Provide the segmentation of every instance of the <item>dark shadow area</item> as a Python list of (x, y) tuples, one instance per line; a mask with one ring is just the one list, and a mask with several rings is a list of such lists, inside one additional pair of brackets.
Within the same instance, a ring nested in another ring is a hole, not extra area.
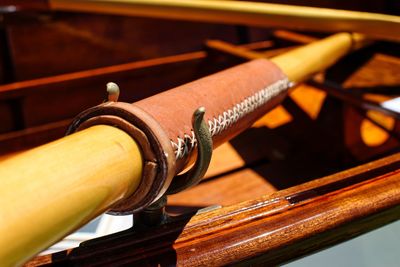
[[(294, 186), (314, 179), (323, 177), (367, 162), (376, 158), (372, 156), (366, 160), (356, 159), (346, 143), (344, 123), (345, 117), (343, 111), (344, 103), (338, 99), (327, 97), (318, 116), (315, 120), (311, 119), (292, 99), (288, 98), (282, 104), (292, 117), (292, 121), (274, 129), (266, 127), (248, 129), (230, 142), (246, 163), (243, 167), (231, 171), (232, 172), (250, 168), (259, 174), (279, 190)], [(399, 150), (381, 150), (380, 155), (389, 155)], [(364, 119), (364, 111), (357, 115)], [(377, 149), (371, 146), (370, 151)], [(392, 141), (396, 139), (392, 135)]]
[[(383, 106), (378, 102), (376, 102), (366, 99), (362, 98), (362, 94), (367, 92), (369, 88), (361, 88), (354, 90), (343, 90), (343, 88), (333, 83), (326, 82), (322, 83), (315, 81), (308, 81), (307, 84), (324, 91), (332, 97), (336, 98), (345, 103), (354, 107), (365, 111), (370, 110), (374, 110), (400, 120), (400, 115), (398, 112), (388, 109)], [(399, 90), (397, 94), (400, 93)]]
[[(362, 141), (360, 132), (362, 120), (366, 118), (365, 111), (353, 106), (344, 99), (335, 98), (328, 95), (325, 100), (317, 117), (313, 119), (289, 97), (283, 102), (283, 106), (292, 118), (290, 122), (273, 129), (266, 127), (248, 129), (230, 142), (245, 162), (246, 166), (232, 171), (239, 171), (246, 168), (250, 168), (262, 176), (278, 190), (287, 188), (350, 168), (374, 159), (378, 154), (381, 156), (391, 154), (393, 150), (384, 145), (376, 147), (369, 147)], [(394, 46), (387, 48), (385, 44), (378, 42), (353, 53), (341, 60), (326, 72), (325, 83), (333, 86), (344, 93), (350, 89), (355, 97), (357, 88), (350, 83), (345, 89), (341, 86), (348, 80), (378, 53), (389, 54), (398, 54)], [(361, 88), (357, 93), (369, 92), (391, 94), (398, 93), (398, 86), (386, 85), (382, 80), (382, 85), (365, 88)], [(390, 136), (386, 144), (396, 141), (396, 136), (392, 132), (387, 131)], [(368, 153), (362, 157), (363, 151)], [(356, 110), (348, 113), (349, 109)]]
[(326, 80), (333, 82), (333, 81), (337, 84), (343, 84), (347, 79), (361, 68), (365, 64), (372, 59), (375, 53), (376, 53), (376, 49), (375, 45), (371, 45), (364, 48), (354, 52), (345, 57), (340, 60), (334, 65), (326, 71), (326, 77), (325, 75)]
[(395, 84), (397, 85), (383, 85), (367, 87), (352, 87), (347, 89), (348, 91), (353, 93), (358, 94), (370, 93), (387, 95), (392, 96), (398, 96), (400, 93), (400, 84)]
[(387, 175), (388, 173), (397, 171), (400, 167), (400, 160), (389, 165), (386, 165), (380, 168), (370, 170), (363, 173), (357, 174), (359, 175), (350, 176), (350, 178), (340, 180), (311, 189), (300, 192), (297, 192), (285, 198), (292, 204), (300, 203), (301, 202), (317, 196), (321, 196), (341, 189), (371, 179), (378, 177), (378, 176)]
[[(53, 254), (52, 259), (53, 263), (48, 266), (131, 266), (176, 266), (177, 258), (173, 244), (182, 232), (185, 226), (195, 212), (191, 212), (183, 216), (170, 217), (168, 223), (157, 226), (144, 228), (143, 227), (133, 228), (113, 234), (84, 242), (77, 248), (73, 249), (70, 253), (62, 252)], [(171, 207), (174, 209), (181, 209), (186, 207)], [(187, 207), (189, 209), (198, 209), (198, 207)]]
[(9, 37), (7, 33), (6, 29), (4, 26), (0, 24), (0, 84), (13, 82), (15, 79), (14, 66), (12, 57)]
[(292, 99), (288, 98), (283, 103), (284, 108), (292, 115), (292, 121), (274, 129), (270, 129), (267, 127), (249, 129), (231, 141), (232, 145), (244, 160), (246, 164), (245, 168), (250, 168), (255, 171), (263, 177), (277, 189), (283, 189), (330, 174), (334, 173), (355, 164), (351, 159), (351, 155), (347, 152), (342, 133), (343, 129), (341, 103), (334, 99), (328, 98), (325, 102), (318, 117), (314, 122)]
[(395, 42), (379, 41), (380, 42), (376, 42), (374, 45), (377, 51), (384, 54), (396, 57), (400, 57), (400, 51), (398, 45), (399, 44)]
[(194, 214), (198, 211), (204, 208), (207, 208), (204, 206), (192, 206), (174, 205), (167, 205), (166, 207), (166, 211), (169, 215), (173, 216), (185, 214)]

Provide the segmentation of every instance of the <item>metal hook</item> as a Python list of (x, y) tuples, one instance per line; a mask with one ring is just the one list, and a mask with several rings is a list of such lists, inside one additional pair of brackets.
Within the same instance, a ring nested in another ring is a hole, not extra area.
[(107, 99), (106, 101), (111, 102), (117, 102), (119, 97), (120, 91), (119, 87), (116, 83), (112, 82), (108, 82), (106, 85), (107, 90), (106, 88), (108, 94)]
[(166, 193), (168, 195), (177, 193), (190, 187), (198, 184), (205, 174), (207, 170), (211, 160), (213, 146), (212, 137), (208, 126), (204, 119), (205, 109), (204, 107), (199, 107), (193, 114), (192, 121), (192, 125), (195, 137), (197, 141), (197, 156), (196, 161), (194, 165), (190, 170), (183, 174), (176, 177), (173, 182), (168, 189)]
[(200, 106), (194, 113), (192, 119), (192, 125), (195, 137), (197, 141), (197, 158), (193, 167), (187, 172), (181, 175), (179, 175), (175, 178), (165, 194), (155, 202), (135, 216), (135, 227), (147, 227), (159, 225), (168, 222), (169, 218), (165, 211), (165, 206), (167, 202), (167, 195), (174, 194), (186, 189), (199, 183), (202, 178), (205, 174), (211, 160), (213, 144), (212, 141), (212, 136), (208, 127), (208, 126), (204, 120), (205, 108)]

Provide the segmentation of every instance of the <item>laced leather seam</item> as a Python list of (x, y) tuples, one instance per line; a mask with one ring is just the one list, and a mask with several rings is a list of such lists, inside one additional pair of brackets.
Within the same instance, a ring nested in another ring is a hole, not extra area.
[[(294, 85), (286, 78), (278, 81), (264, 88), (252, 95), (246, 98), (221, 114), (208, 120), (209, 129), (213, 137), (223, 132), (242, 118), (256, 109), (260, 107), (285, 90), (287, 90)], [(176, 141), (170, 140), (175, 153), (176, 159), (180, 159), (185, 157), (198, 145), (193, 130), (188, 134), (185, 133), (183, 137), (179, 136), (177, 137)]]

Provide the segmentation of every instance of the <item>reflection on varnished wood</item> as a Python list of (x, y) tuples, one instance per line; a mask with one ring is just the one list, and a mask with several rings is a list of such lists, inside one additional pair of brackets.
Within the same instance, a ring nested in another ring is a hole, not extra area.
[[(399, 141), (393, 133), (399, 133), (399, 120), (369, 113), (343, 98), (333, 96), (323, 85), (328, 82), (360, 103), (367, 99), (377, 104), (384, 100), (397, 96), (400, 82), (397, 72), (400, 66), (398, 44), (378, 43), (340, 62), (325, 73), (316, 78), (318, 82), (298, 86), (284, 103), (260, 120), (250, 129), (215, 151), (210, 169), (200, 185), (170, 197), (167, 209), (172, 214), (184, 214), (181, 220), (154, 229), (124, 232), (101, 240), (91, 241), (74, 250), (37, 258), (32, 265), (51, 261), (79, 266), (87, 263), (145, 265), (190, 265), (201, 264), (208, 265), (263, 262), (267, 264), (277, 264), (347, 239), (399, 218), (399, 154), (350, 171), (346, 169), (390, 154), (399, 149)], [(100, 103), (104, 99), (105, 85), (110, 80), (117, 82), (122, 90), (121, 101), (132, 102), (236, 64), (245, 61), (243, 56), (216, 51), (205, 38), (224, 40), (233, 43), (263, 40), (239, 47), (271, 56), (319, 38), (289, 32), (254, 29), (238, 29), (233, 26), (190, 23), (181, 28), (178, 22), (90, 15), (92, 25), (85, 26), (87, 17), (82, 15), (55, 14), (50, 16), (34, 16), (33, 20), (8, 22), (8, 39), (13, 47), (15, 69), (10, 81), (26, 81), (0, 85), (0, 153), (4, 159), (8, 153), (20, 151), (62, 137), (71, 118), (84, 109)], [(224, 208), (193, 216), (195, 211), (211, 205), (222, 205)], [(28, 44), (21, 33), (27, 32), (40, 37)], [(121, 32), (106, 32), (107, 24), (119, 25)], [(47, 63), (38, 68), (42, 53), (46, 55)], [(36, 54), (27, 49), (28, 45), (41, 48)], [(180, 38), (179, 42), (170, 36), (171, 31)], [(156, 32), (147, 32), (148, 27), (157, 28)], [(69, 42), (74, 49), (60, 45)], [(380, 128), (371, 118), (385, 126)], [(336, 175), (314, 180), (341, 171)], [(204, 43), (208, 48), (201, 52)], [(84, 54), (86, 60), (79, 63)], [(134, 28), (134, 32), (125, 30)]]
[(375, 162), (281, 191), (253, 200), (189, 217), (184, 217), (176, 222), (146, 231), (132, 232), (127, 231), (101, 239), (86, 242), (80, 247), (67, 252), (37, 258), (31, 265), (40, 265), (44, 263), (67, 264), (78, 266), (89, 264), (108, 264), (119, 265), (128, 264), (154, 266), (160, 265), (164, 266), (177, 265), (183, 266), (218, 265), (237, 263), (261, 263), (269, 265), (280, 263), (353, 237), (374, 228), (400, 218), (399, 206), (400, 202), (400, 153)]

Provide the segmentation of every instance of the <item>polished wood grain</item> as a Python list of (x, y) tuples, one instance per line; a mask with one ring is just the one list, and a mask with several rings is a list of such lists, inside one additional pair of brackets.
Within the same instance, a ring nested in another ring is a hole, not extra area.
[(84, 266), (89, 263), (102, 265), (111, 264), (118, 266), (125, 264), (136, 265), (162, 265), (195, 266), (237, 264), (252, 264), (275, 265), (340, 242), (400, 218), (400, 154), (395, 154), (389, 157), (355, 168), (261, 197), (255, 200), (217, 209), (181, 219), (164, 226), (137, 232), (126, 231), (115, 235), (83, 243), (79, 248), (49, 256), (39, 257), (27, 266), (40, 266), (45, 263), (66, 264), (73, 266)]
[(241, 24), (253, 26), (272, 27), (282, 27), (323, 32), (339, 32), (343, 31), (364, 33), (373, 37), (399, 41), (399, 30), (400, 18), (396, 16), (340, 10), (314, 8), (303, 6), (295, 6), (245, 1), (211, 1), (193, 0), (189, 1), (171, 0), (133, 0), (125, 1), (93, 0), (88, 1), (64, 0), (50, 0), (51, 9), (56, 10), (113, 14), (131, 16), (157, 17), (173, 19), (231, 24)]
[[(340, 34), (336, 34), (325, 39), (307, 45), (310, 49), (306, 51), (303, 46), (272, 58), (271, 61), (278, 65), (288, 76), (289, 79), (295, 83), (305, 81), (313, 75), (323, 70), (332, 65), (344, 55), (367, 44), (368, 42), (363, 35), (355, 34), (342, 33)], [(313, 60), (313, 53), (319, 53), (319, 58)]]
[[(272, 193), (337, 170), (343, 169), (386, 154), (399, 144), (390, 136), (377, 146), (369, 147), (359, 137), (359, 125), (364, 119), (358, 112), (348, 112), (348, 107), (341, 108), (342, 102), (336, 102), (313, 86), (300, 86), (286, 103), (273, 114), (269, 114), (247, 133), (215, 153), (212, 165), (203, 184), (170, 198), (168, 208), (179, 214), (214, 204), (230, 205)], [(97, 104), (104, 99), (104, 84), (111, 79), (122, 85), (124, 101), (132, 101), (194, 79), (241, 61), (232, 59), (221, 61), (222, 53), (209, 51), (218, 57), (213, 59), (204, 52), (195, 53), (119, 65), (26, 82), (4, 86), (4, 99), (0, 101), (1, 119), (5, 134), (0, 137), (0, 150), (9, 148), (13, 151), (27, 148), (62, 135), (69, 118), (87, 107)], [(41, 51), (26, 58), (29, 51), (26, 41), (14, 46), (14, 57), (20, 52), (16, 66), (21, 67), (18, 78), (39, 77), (47, 74), (92, 68), (94, 64), (105, 65), (119, 63), (123, 60), (142, 59), (202, 47), (198, 39), (214, 35), (199, 29), (204, 27), (197, 25), (192, 34), (201, 34), (188, 43), (188, 38), (177, 43), (174, 38), (168, 38), (166, 48), (160, 49), (151, 44), (154, 40), (142, 32), (141, 38), (132, 37), (124, 47), (121, 40), (114, 40), (110, 46), (109, 34), (102, 31), (107, 23), (114, 23), (126, 28), (135, 23), (142, 25), (145, 33), (150, 26), (160, 24), (159, 30), (177, 27), (179, 22), (167, 23), (163, 20), (150, 23), (136, 19), (126, 22), (111, 16), (100, 22), (105, 16), (90, 16), (90, 20), (77, 14), (69, 18), (65, 15), (48, 18), (40, 22), (11, 25), (9, 32), (13, 42), (23, 41), (27, 33), (34, 33), (48, 41), (32, 47)], [(364, 66), (358, 66), (357, 76), (346, 83), (349, 87), (358, 83), (361, 87), (373, 84), (377, 86), (388, 83), (394, 88), (396, 84), (396, 57), (379, 54)], [(272, 56), (317, 39), (289, 32), (274, 32), (276, 39), (245, 47), (248, 51), (253, 49), (268, 56)], [(59, 42), (69, 42), (74, 53), (60, 53), (61, 46), (53, 46), (54, 36), (58, 37)], [(215, 33), (228, 31), (226, 35), (216, 34), (221, 39), (236, 42), (230, 27), (215, 28)], [(39, 69), (32, 68), (42, 56), (51, 58), (52, 68), (45, 64)], [(78, 27), (97, 18), (98, 22), (79, 31)], [(86, 53), (89, 57), (81, 64), (71, 59), (82, 57)], [(349, 67), (342, 63), (340, 73), (350, 72)], [(138, 44), (143, 48), (143, 52), (134, 51)], [(180, 35), (189, 35), (188, 29), (180, 31)], [(341, 134), (350, 141), (343, 145)], [(328, 133), (333, 127), (338, 133)], [(106, 54), (111, 56), (107, 58), (97, 56)], [(349, 154), (346, 149), (352, 149), (353, 156)], [(40, 43), (41, 38), (36, 38), (36, 44)], [(137, 36), (130, 30), (128, 35)], [(93, 29), (96, 34), (88, 35)], [(261, 139), (269, 140), (262, 144)]]
[(112, 205), (132, 194), (139, 185), (142, 175), (142, 157), (140, 149), (134, 140), (123, 131), (111, 126), (100, 125), (82, 131), (40, 147), (13, 156), (0, 162), (0, 173), (2, 185), (0, 189), (0, 218), (7, 218), (0, 225), (1, 238), (0, 243), (0, 261), (3, 266), (13, 266), (20, 265), (39, 252), (108, 209)]
[[(104, 67), (155, 58), (193, 52), (201, 49), (203, 40), (210, 38), (221, 38), (234, 43), (239, 43), (239, 38), (235, 26), (216, 24), (203, 24), (188, 22), (183, 25), (180, 21), (128, 17), (99, 14), (52, 12), (19, 12), (4, 14), (4, 19), (0, 23), (4, 32), (4, 36), (9, 48), (3, 52), (8, 54), (10, 61), (8, 82), (28, 80)], [(247, 42), (262, 40), (251, 33)], [(263, 30), (263, 35), (267, 34), (267, 30)], [(25, 41), (29, 38), (29, 42)]]

